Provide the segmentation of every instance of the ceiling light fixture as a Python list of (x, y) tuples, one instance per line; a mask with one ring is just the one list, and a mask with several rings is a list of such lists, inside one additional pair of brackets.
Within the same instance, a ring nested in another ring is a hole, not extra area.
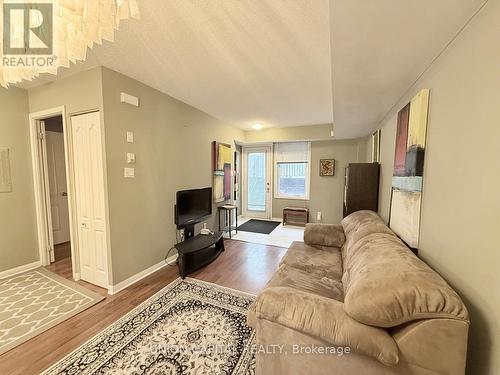
[[(114, 41), (114, 33), (118, 28), (121, 20), (139, 17), (139, 9), (136, 0), (52, 0), (51, 2), (37, 3), (2, 2), (4, 6), (3, 18), (5, 27), (0, 29), (0, 85), (4, 87), (26, 80), (32, 80), (43, 73), (57, 74), (58, 67), (69, 67), (71, 63), (86, 60), (87, 48), (92, 48), (95, 43), (102, 44), (103, 40)], [(25, 33), (30, 36), (25, 38)]]
[(260, 123), (256, 123), (252, 125), (252, 128), (255, 130), (261, 130), (263, 127), (264, 126)]

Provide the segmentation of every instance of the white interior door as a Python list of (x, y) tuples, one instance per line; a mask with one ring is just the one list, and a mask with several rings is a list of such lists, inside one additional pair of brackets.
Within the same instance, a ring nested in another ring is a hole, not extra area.
[(45, 131), (46, 140), (48, 177), (50, 196), (51, 211), (53, 238), (54, 244), (58, 244), (70, 241), (70, 235), (69, 216), (65, 161), (64, 146), (64, 134), (61, 132)]
[(74, 160), (75, 188), (75, 196), (78, 232), (78, 243), (81, 279), (103, 287), (108, 287), (107, 247), (105, 197), (105, 192), (101, 128), (100, 116), (99, 112), (95, 112), (71, 117), (72, 141)]
[(243, 147), (243, 179), (244, 185), (242, 193), (243, 207), (243, 214), (248, 217), (263, 218), (270, 219), (272, 215), (272, 196), (271, 192), (272, 180), (272, 146), (260, 146), (258, 147)]

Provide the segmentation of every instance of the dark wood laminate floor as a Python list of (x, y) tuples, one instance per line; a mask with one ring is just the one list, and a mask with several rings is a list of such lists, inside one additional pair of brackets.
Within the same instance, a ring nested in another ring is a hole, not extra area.
[[(81, 281), (77, 283), (105, 296), (105, 300), (4, 354), (0, 356), (0, 374), (37, 374), (72, 351), (178, 277), (178, 271), (176, 266), (167, 266), (126, 289), (112, 296), (108, 295), (106, 290)], [(225, 240), (226, 250), (212, 264), (188, 276), (250, 293), (256, 294), (261, 291), (276, 270), (280, 261), (286, 250), (282, 248), (238, 241)], [(48, 269), (66, 278), (71, 279), (71, 258), (66, 258), (51, 265)]]
[(70, 242), (66, 242), (64, 243), (58, 244), (54, 246), (54, 251), (55, 261), (57, 262), (62, 260), (71, 256), (71, 244)]

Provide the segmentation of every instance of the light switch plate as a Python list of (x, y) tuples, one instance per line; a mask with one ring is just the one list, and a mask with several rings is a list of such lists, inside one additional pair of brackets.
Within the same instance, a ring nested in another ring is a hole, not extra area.
[(133, 168), (124, 168), (124, 177), (127, 178), (134, 178), (135, 176), (135, 169)]
[(127, 131), (126, 135), (127, 137), (127, 142), (129, 143), (133, 143), (134, 141), (134, 133), (130, 131)]
[(135, 153), (127, 153), (127, 163), (130, 164), (135, 164), (136, 160), (136, 158)]

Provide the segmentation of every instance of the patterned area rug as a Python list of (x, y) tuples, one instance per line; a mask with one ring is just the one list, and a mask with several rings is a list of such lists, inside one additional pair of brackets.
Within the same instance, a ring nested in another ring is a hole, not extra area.
[(226, 374), (243, 375), (254, 374), (255, 361), (251, 346), (255, 339), (253, 329), (246, 325), (246, 316), (248, 308), (256, 297), (247, 294), (213, 284), (187, 278), (184, 280), (178, 279), (144, 302), (129, 313), (47, 370), (42, 374), (160, 374), (164, 375), (197, 374)]
[(103, 297), (71, 281), (65, 279), (43, 268), (34, 270), (5, 279), (0, 280), (0, 354), (7, 351), (52, 327), (101, 301)]

